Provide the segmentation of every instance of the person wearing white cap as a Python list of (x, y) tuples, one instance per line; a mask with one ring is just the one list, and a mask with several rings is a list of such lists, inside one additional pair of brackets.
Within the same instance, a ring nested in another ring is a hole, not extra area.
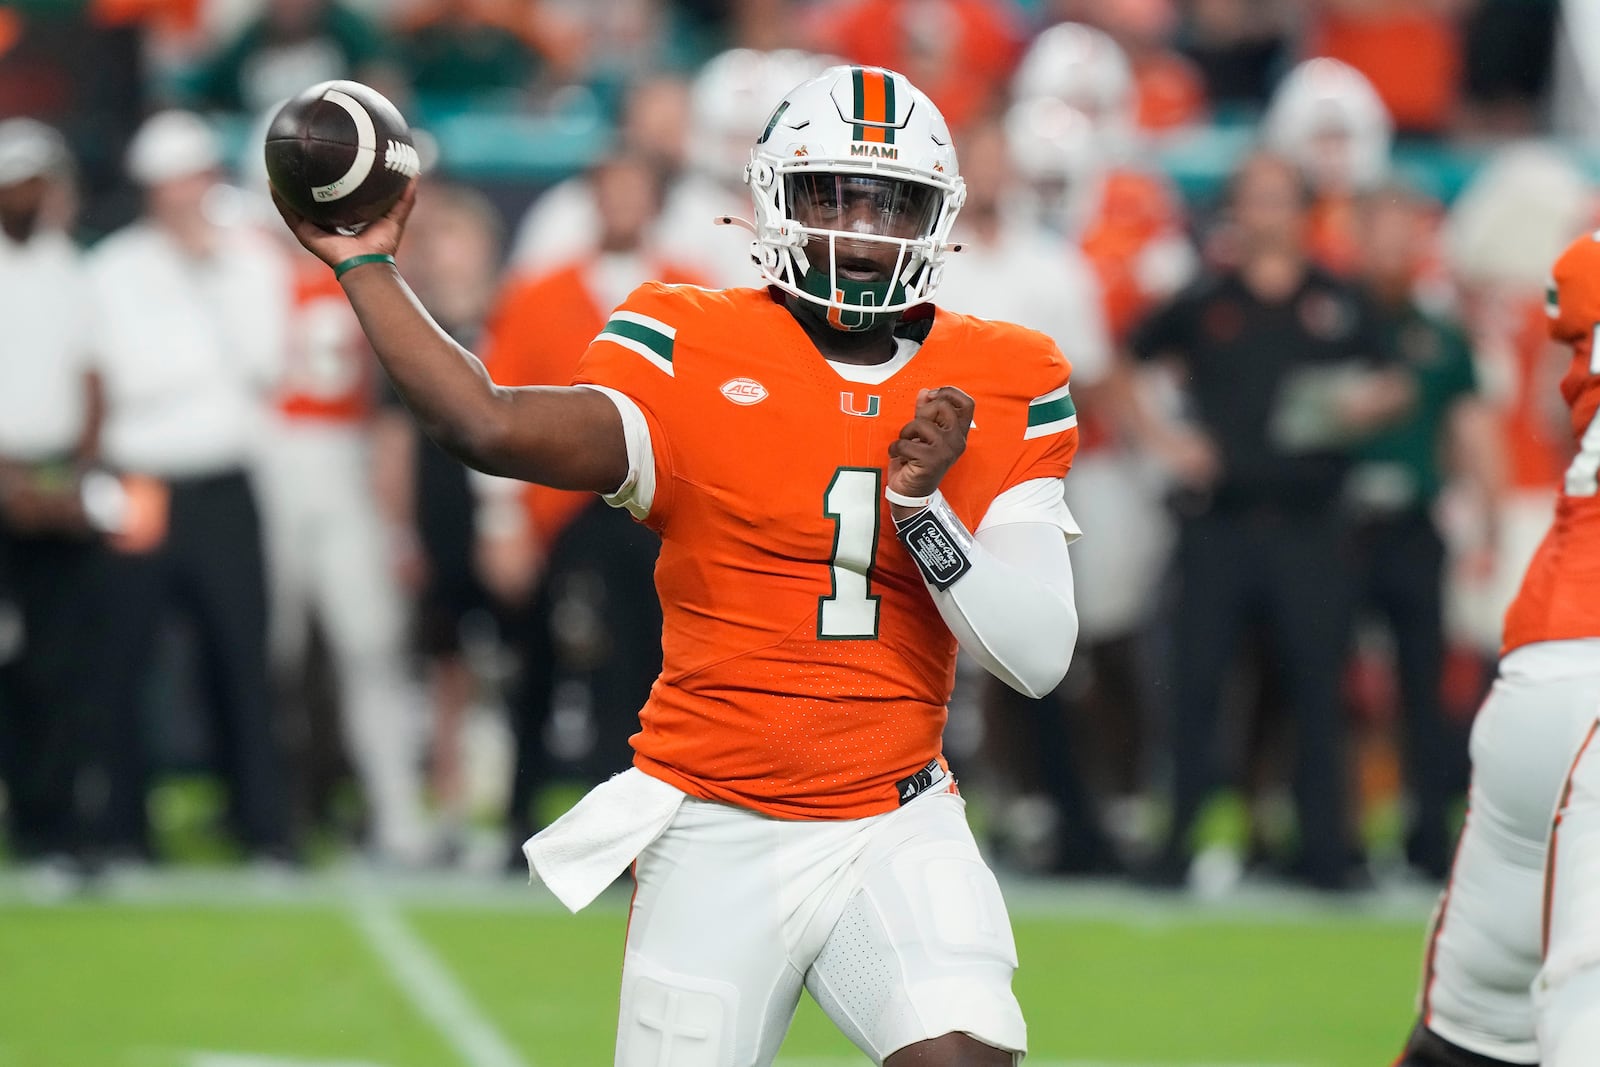
[(95, 680), (80, 668), (89, 648), (101, 572), (101, 548), (92, 534), (79, 493), (98, 429), (98, 391), (82, 307), (83, 280), (80, 253), (61, 226), (71, 160), (64, 140), (53, 128), (28, 118), (0, 121), (0, 388), (0, 710), (0, 776), (8, 786), (12, 849), (26, 860), (51, 860), (90, 846), (92, 812), (79, 810), (74, 800), (89, 793), (74, 784), (93, 765), (94, 751), (83, 743), (97, 732)]
[[(288, 850), (287, 792), (268, 686), (266, 581), (261, 529), (251, 475), (265, 405), (281, 369), (290, 296), (290, 271), (281, 250), (251, 226), (232, 224), (220, 210), (221, 143), (206, 121), (190, 112), (168, 111), (151, 116), (137, 131), (127, 151), (127, 171), (146, 193), (145, 215), (94, 248), (89, 259), (90, 289), (97, 311), (96, 349), (108, 402), (102, 453), (113, 469), (158, 480), (164, 490), (145, 499), (146, 551), (119, 555), (113, 574), (115, 596), (108, 617), (114, 650), (104, 668), (120, 682), (130, 734), (138, 718), (137, 699), (163, 609), (177, 608), (192, 621), (219, 768), (229, 788), (234, 828), (244, 848), (259, 857), (286, 858)], [(141, 813), (143, 780), (134, 743), (114, 784), (119, 808)]]

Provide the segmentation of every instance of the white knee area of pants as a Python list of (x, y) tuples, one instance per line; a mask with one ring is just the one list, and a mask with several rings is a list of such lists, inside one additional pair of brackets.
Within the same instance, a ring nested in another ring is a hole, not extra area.
[(907, 1045), (953, 1033), (965, 1033), (986, 1044), (1020, 1054), (1026, 1050), (1026, 1028), (1010, 983), (1018, 961), (1004, 901), (992, 874), (977, 856), (945, 844), (899, 855), (871, 877), (851, 899), (807, 976), (807, 987), (834, 1023), (877, 1063)]
[(1595, 1063), (1600, 1044), (1600, 963), (1572, 973), (1559, 983), (1540, 991), (1538, 997), (1538, 1043), (1541, 1067), (1588, 1067)]
[(735, 1029), (739, 1008), (739, 989), (732, 983), (673, 973), (630, 954), (621, 1000), (616, 1067), (745, 1067), (734, 1063)]
[[(1501, 675), (1476, 719), (1472, 734), (1473, 781), (1467, 821), (1458, 849), (1441, 926), (1434, 942), (1432, 981), (1427, 990), (1427, 1026), (1442, 1037), (1473, 1052), (1511, 1063), (1537, 1063), (1534, 979), (1540, 973), (1547, 842), (1551, 824), (1567, 772), (1600, 703), (1600, 677), (1593, 672), (1593, 656), (1559, 643), (1515, 653), (1502, 663)], [(1552, 939), (1544, 975), (1556, 974), (1567, 945), (1600, 944), (1600, 929), (1586, 935), (1579, 922)], [(1567, 877), (1574, 855), (1560, 846), (1554, 902), (1558, 914), (1566, 905), (1566, 890), (1582, 884)], [(1560, 834), (1582, 836), (1582, 829), (1564, 821)]]

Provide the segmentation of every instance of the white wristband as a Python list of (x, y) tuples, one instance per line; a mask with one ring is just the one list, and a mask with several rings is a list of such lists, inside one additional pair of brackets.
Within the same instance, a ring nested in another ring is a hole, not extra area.
[(933, 494), (918, 497), (914, 497), (902, 494), (890, 487), (885, 486), (884, 497), (889, 503), (903, 507), (920, 509), (928, 507), (932, 502), (934, 498)]

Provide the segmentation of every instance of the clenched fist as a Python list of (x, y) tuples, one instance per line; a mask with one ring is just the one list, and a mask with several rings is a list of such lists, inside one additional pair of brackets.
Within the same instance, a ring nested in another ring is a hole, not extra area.
[(887, 473), (887, 487), (906, 496), (920, 497), (932, 494), (950, 468), (964, 452), (967, 434), (972, 423), (975, 404), (971, 397), (958, 388), (947, 386), (919, 391), (913, 418), (902, 427), (898, 438), (889, 447), (890, 462)]

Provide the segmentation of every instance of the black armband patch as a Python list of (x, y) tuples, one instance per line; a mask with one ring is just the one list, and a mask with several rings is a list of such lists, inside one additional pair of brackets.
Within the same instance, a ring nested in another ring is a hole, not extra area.
[(972, 538), (940, 495), (930, 506), (896, 525), (897, 536), (916, 563), (925, 581), (940, 591), (946, 590), (968, 572), (972, 566), (969, 554)]

